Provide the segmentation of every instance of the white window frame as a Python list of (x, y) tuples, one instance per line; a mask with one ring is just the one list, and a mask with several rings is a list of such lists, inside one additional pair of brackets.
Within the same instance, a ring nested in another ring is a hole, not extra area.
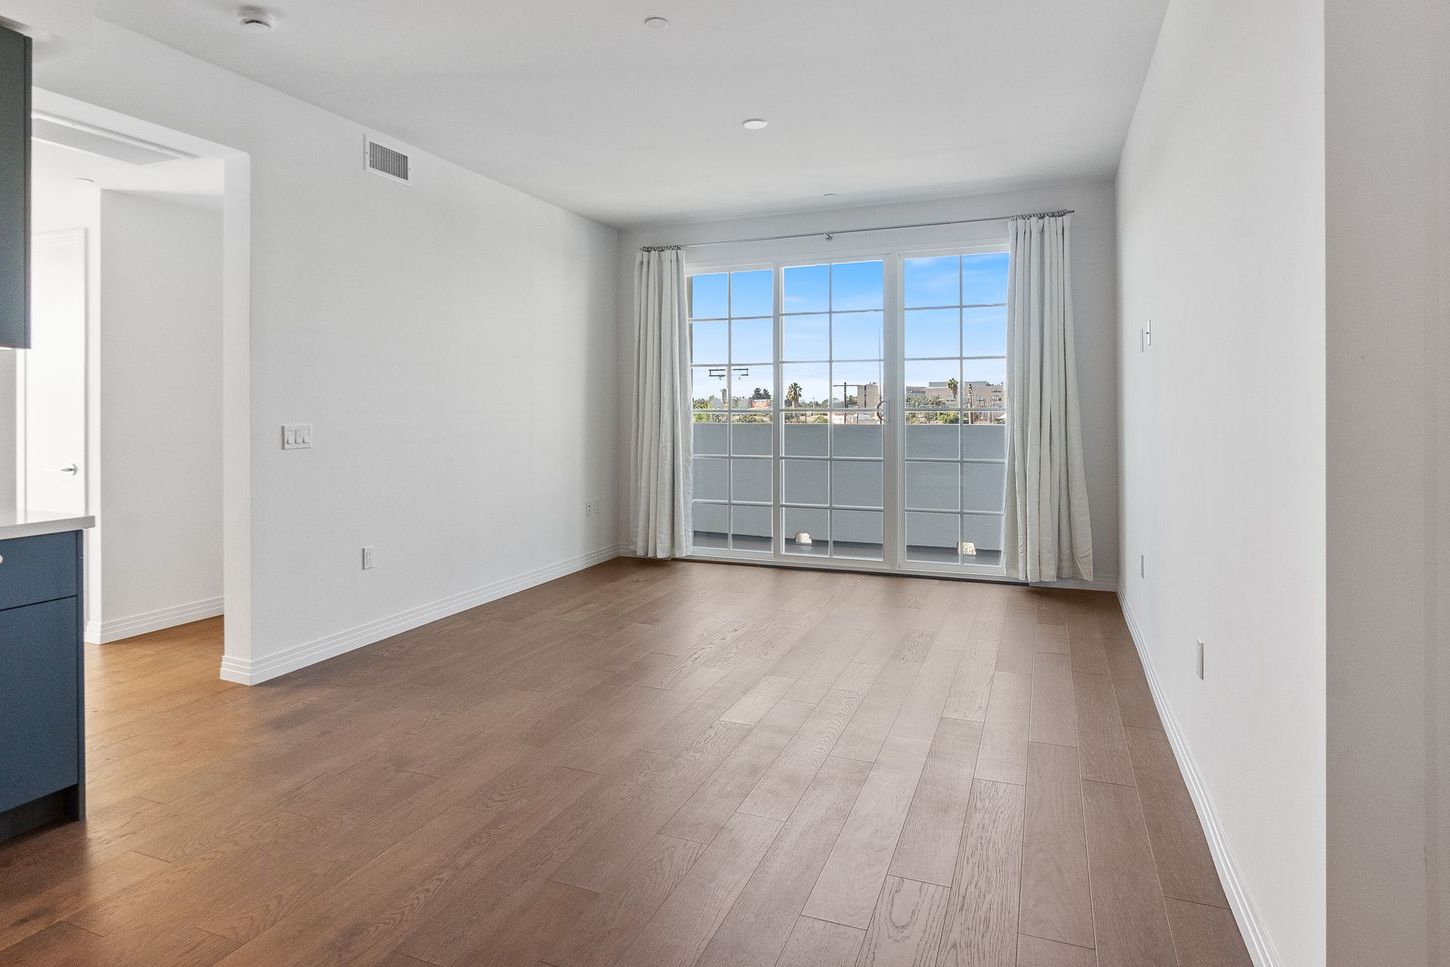
[[(690, 253), (686, 259), (687, 276), (771, 269), (774, 284), (771, 425), (772, 496), (772, 548), (769, 552), (697, 547), (690, 559), (726, 562), (740, 562), (836, 570), (1009, 581), (1004, 566), (906, 560), (904, 435), (906, 425), (903, 285), (905, 259), (985, 254), (1008, 251), (1006, 232), (988, 229), (982, 238), (956, 237), (921, 244), (892, 246), (864, 239), (841, 241), (816, 239), (754, 244), (745, 250)], [(883, 443), (883, 560), (878, 561), (785, 553), (781, 524), (783, 470), (782, 453), (783, 270), (794, 265), (881, 260), (883, 264), (883, 399), (886, 403)], [(781, 251), (769, 255), (765, 245)], [(1003, 542), (1012, 539), (1003, 532)]]

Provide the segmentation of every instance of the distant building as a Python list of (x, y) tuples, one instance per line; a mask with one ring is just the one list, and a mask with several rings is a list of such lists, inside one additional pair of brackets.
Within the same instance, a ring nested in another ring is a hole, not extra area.
[(968, 410), (1005, 410), (1005, 389), (1003, 384), (984, 381), (968, 381), (957, 386), (957, 392), (953, 392), (947, 381), (932, 381), (926, 384), (910, 385), (906, 386), (907, 396), (917, 408), (928, 405), (930, 400), (940, 400), (943, 408), (956, 409), (959, 399), (962, 407)]
[(1005, 390), (1003, 384), (983, 381), (969, 381), (962, 386), (964, 396), (963, 407), (970, 409), (983, 409), (998, 410), (1005, 409)]

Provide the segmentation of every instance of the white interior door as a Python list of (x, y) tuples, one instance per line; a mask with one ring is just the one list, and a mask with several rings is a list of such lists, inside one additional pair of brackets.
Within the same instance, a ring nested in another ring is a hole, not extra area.
[(32, 280), (32, 349), (22, 352), (18, 361), (18, 503), (28, 509), (83, 514), (87, 511), (86, 380), (87, 279), (85, 230), (76, 229), (38, 234), (33, 239)]

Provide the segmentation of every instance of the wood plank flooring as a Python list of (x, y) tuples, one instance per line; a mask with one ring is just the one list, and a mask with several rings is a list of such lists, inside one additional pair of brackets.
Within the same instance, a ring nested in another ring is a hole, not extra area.
[(1110, 595), (907, 578), (694, 563), (618, 560), (449, 618), (253, 689), (217, 681), (221, 626), (214, 620), (87, 650), (89, 819), (0, 844), (0, 964), (51, 965), (307, 965), (587, 967), (771, 967), (911, 964), (917, 967), (1247, 967), (1249, 962), (1116, 603)]

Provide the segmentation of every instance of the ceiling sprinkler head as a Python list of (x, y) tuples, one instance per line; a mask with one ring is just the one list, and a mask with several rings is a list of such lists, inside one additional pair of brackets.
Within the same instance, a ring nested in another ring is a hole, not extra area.
[(268, 32), (275, 26), (275, 15), (261, 7), (251, 6), (245, 6), (238, 9), (238, 22), (244, 29), (254, 32)]

